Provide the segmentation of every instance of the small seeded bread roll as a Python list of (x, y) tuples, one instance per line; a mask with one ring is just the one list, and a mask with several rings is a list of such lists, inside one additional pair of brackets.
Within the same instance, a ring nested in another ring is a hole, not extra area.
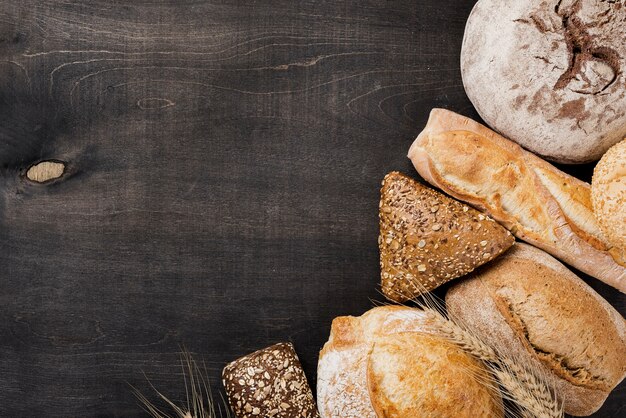
[(279, 418), (312, 418), (319, 417), (316, 408), (312, 393), (293, 347), (290, 343), (280, 343), (243, 357), (228, 364), (223, 370), (223, 381), (227, 396), (236, 418), (266, 417)]
[(318, 405), (322, 418), (413, 418), (417, 417), (494, 418), (504, 416), (502, 400), (492, 387), (483, 384), (491, 378), (484, 366), (461, 349), (434, 334), (422, 310), (398, 306), (387, 306), (372, 309), (360, 317), (338, 317), (333, 322), (329, 340), (321, 351), (318, 366)]
[(514, 238), (507, 230), (488, 217), (474, 209), (425, 186), (399, 172), (392, 172), (386, 175), (382, 183), (380, 206), (380, 231), (379, 240), (382, 290), (385, 296), (392, 301), (401, 302), (414, 298), (447, 282), (470, 272), (477, 267), (495, 258), (513, 244)]
[(591, 186), (591, 190), (594, 213), (599, 224), (607, 239), (614, 247), (609, 250), (617, 261), (626, 267), (626, 138), (610, 149), (602, 158), (595, 168)]
[(577, 416), (590, 415), (600, 408), (611, 391), (626, 376), (626, 323), (617, 311), (578, 277), (550, 255), (532, 246), (517, 242), (509, 251), (489, 265), (477, 270), (468, 278), (454, 285), (446, 294), (446, 305), (449, 313), (457, 322), (461, 322), (488, 344), (499, 348), (503, 354), (541, 370), (554, 386), (559, 399), (563, 401), (565, 413)]
[(466, 26), (461, 55), (461, 67), (463, 83), (468, 96), (481, 116), (489, 126), (531, 151), (551, 160), (563, 163), (583, 163), (599, 159), (606, 150), (626, 136), (626, 2), (622, 0), (539, 0), (507, 1), (505, 7), (502, 0), (479, 0), (470, 15)]

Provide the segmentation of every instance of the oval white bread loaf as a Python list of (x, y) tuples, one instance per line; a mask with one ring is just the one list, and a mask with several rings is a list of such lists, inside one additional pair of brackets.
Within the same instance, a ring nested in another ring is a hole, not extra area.
[(487, 343), (499, 348), (501, 353), (538, 368), (553, 382), (558, 398), (563, 401), (565, 412), (577, 416), (586, 416), (598, 410), (612, 390), (626, 376), (626, 322), (605, 300), (573, 273), (546, 252), (522, 243), (516, 243), (509, 251), (489, 265), (477, 270), (466, 279), (453, 286), (446, 295), (446, 304), (449, 314), (458, 322), (462, 323)]
[(468, 118), (444, 109), (433, 109), (427, 124), (412, 145), (408, 154), (419, 174), (430, 183), (456, 198), (485, 211), (519, 238), (536, 246), (580, 270), (626, 293), (626, 269), (609, 252), (612, 247), (601, 231), (593, 214), (589, 184), (570, 176), (484, 126)]
[(374, 418), (453, 417), (457, 418), (492, 417), (504, 417), (501, 397), (491, 388), (483, 384), (490, 377), (484, 366), (458, 347), (431, 333), (423, 311), (402, 306), (387, 306), (372, 309), (360, 317), (338, 317), (333, 322), (329, 340), (320, 352), (317, 387), (319, 412), (322, 418)]

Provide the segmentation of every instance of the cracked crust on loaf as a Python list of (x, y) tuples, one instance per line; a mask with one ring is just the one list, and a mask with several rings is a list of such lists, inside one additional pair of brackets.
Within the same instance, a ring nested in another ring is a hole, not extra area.
[(626, 138), (610, 149), (602, 158), (595, 168), (591, 186), (591, 190), (594, 213), (599, 225), (609, 241), (614, 246), (610, 252), (622, 265), (626, 265)]
[(508, 2), (504, 8), (501, 0), (479, 0), (468, 18), (461, 52), (461, 68), (465, 90), (478, 112), (489, 126), (526, 148), (548, 159), (563, 163), (583, 163), (599, 159), (608, 148), (626, 136), (626, 76), (626, 2), (622, 0), (610, 1), (588, 0), (530, 0)]
[(579, 416), (589, 415), (599, 409), (610, 392), (626, 376), (626, 323), (619, 313), (578, 277), (555, 259), (543, 251), (522, 243), (516, 243), (510, 250), (487, 268), (482, 268), (471, 274), (469, 278), (453, 286), (446, 295), (446, 305), (449, 313), (488, 343), (498, 345), (503, 353), (538, 367), (552, 380), (568, 414)]

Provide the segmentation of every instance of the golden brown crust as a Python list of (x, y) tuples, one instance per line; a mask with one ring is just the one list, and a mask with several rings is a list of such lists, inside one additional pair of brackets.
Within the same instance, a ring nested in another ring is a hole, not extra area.
[(591, 187), (591, 191), (594, 213), (595, 217), (608, 240), (613, 246), (611, 253), (622, 266), (626, 266), (626, 139), (610, 148), (595, 167)]
[(422, 177), (454, 197), (470, 204), (488, 213), (518, 237), (546, 251), (578, 269), (599, 279), (621, 291), (626, 293), (626, 269), (615, 260), (611, 252), (612, 245), (606, 240), (595, 219), (591, 206), (589, 185), (568, 175), (475, 121), (443, 109), (434, 109), (431, 113), (427, 126), (414, 142), (409, 151), (409, 157)]
[[(318, 407), (322, 418), (406, 418), (418, 416), (493, 417), (503, 417), (502, 400), (492, 389), (479, 383), (480, 376), (487, 378), (487, 370), (467, 354), (440, 337), (433, 335), (426, 316), (420, 309), (397, 306), (387, 306), (372, 309), (360, 317), (342, 317), (334, 319), (329, 340), (321, 351), (318, 366)], [(464, 411), (457, 415), (460, 405)]]
[(567, 413), (574, 415), (588, 415), (599, 409), (610, 392), (626, 375), (626, 322), (614, 309), (586, 284), (556, 260), (541, 250), (518, 242), (505, 254), (487, 268), (479, 269), (466, 280), (452, 287), (446, 296), (446, 304), (450, 314), (462, 322), (488, 343), (497, 344), (505, 354), (540, 368), (552, 379)]
[(506, 229), (474, 209), (425, 186), (398, 172), (391, 172), (385, 176), (382, 185), (380, 207), (380, 231), (379, 240), (382, 290), (387, 299), (399, 302), (414, 298), (453, 279), (464, 275), (496, 257), (512, 245), (515, 240)]
[[(438, 416), (461, 418), (470, 418), (481, 417), (485, 418), (502, 416), (502, 404), (482, 382), (490, 379), (484, 367), (458, 347), (447, 342), (441, 338), (417, 333), (397, 333), (380, 342), (375, 343), (369, 355), (367, 373), (369, 391), (373, 407), (379, 418), (400, 418)], [(419, 371), (419, 373), (407, 373), (407, 371)], [(468, 379), (468, 375), (473, 375), (475, 379)]]

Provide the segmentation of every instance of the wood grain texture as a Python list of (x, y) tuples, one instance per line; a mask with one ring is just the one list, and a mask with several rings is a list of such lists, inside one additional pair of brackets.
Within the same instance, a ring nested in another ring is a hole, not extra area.
[[(379, 184), (386, 172), (397, 169), (417, 177), (405, 155), (411, 142), (424, 125), (431, 107), (445, 107), (476, 118), (460, 82), (459, 57), (463, 28), (473, 0), (235, 1), (106, 1), (0, 0), (0, 417), (144, 417), (126, 383), (148, 390), (142, 371), (160, 388), (181, 399), (185, 394), (177, 355), (181, 343), (204, 360), (216, 391), (221, 369), (228, 361), (278, 341), (292, 340), (313, 384), (317, 357), (335, 316), (364, 312), (380, 299), (377, 241)], [(23, 177), (28, 167), (44, 159), (66, 163), (62, 178), (39, 185)], [(621, 385), (597, 417), (618, 417), (624, 413), (626, 386)], [(624, 315), (626, 297), (591, 279), (590, 283)], [(565, 169), (589, 180), (589, 167)]]

